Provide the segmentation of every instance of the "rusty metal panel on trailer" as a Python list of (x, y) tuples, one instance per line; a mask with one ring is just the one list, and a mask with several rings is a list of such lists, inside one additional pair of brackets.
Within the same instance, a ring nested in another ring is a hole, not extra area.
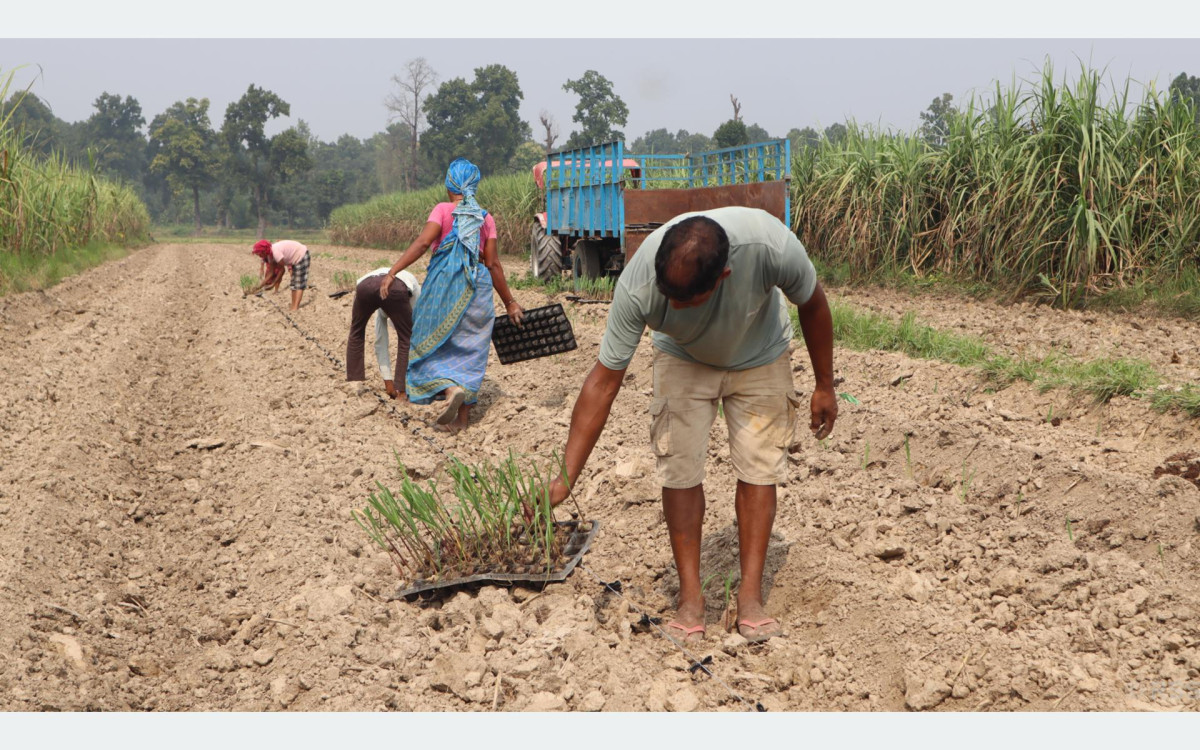
[(687, 189), (668, 189), (629, 191), (625, 193), (626, 234), (625, 255), (627, 263), (647, 235), (663, 224), (680, 214), (730, 206), (745, 206), (764, 210), (784, 222), (788, 222), (788, 184), (785, 180)]
[(624, 195), (625, 227), (624, 247), (626, 262), (631, 258), (648, 235), (660, 226), (680, 214), (729, 206), (745, 206), (764, 209), (790, 226), (790, 142), (782, 139), (694, 154), (630, 155), (644, 165), (634, 183), (639, 190), (626, 191)]

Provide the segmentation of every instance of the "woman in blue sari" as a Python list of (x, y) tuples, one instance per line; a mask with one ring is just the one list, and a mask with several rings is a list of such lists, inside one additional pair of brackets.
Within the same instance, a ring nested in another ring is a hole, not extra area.
[(385, 299), (393, 277), (422, 256), (427, 249), (434, 249), (414, 312), (406, 390), (411, 403), (427, 404), (444, 391), (446, 405), (437, 421), (441, 428), (454, 433), (466, 427), (485, 374), (494, 320), (493, 284), (510, 316), (519, 326), (524, 312), (509, 288), (497, 255), (495, 221), (479, 204), (474, 196), (480, 180), (479, 167), (460, 157), (449, 166), (445, 181), (449, 201), (436, 205), (421, 233), (391, 268), (380, 287), (380, 296)]

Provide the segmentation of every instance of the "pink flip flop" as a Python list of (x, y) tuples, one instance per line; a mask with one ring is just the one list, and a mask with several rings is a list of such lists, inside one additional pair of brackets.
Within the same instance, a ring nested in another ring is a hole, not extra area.
[(706, 632), (706, 626), (702, 624), (697, 626), (687, 627), (673, 621), (668, 623), (665, 627), (678, 629), (683, 632), (683, 640), (690, 643), (692, 634), (700, 633), (703, 638)]
[(742, 626), (756, 631), (760, 630), (763, 626), (774, 623), (778, 624), (777, 619), (769, 617), (757, 622), (746, 619), (739, 620), (737, 624), (740, 632), (748, 642), (755, 643), (762, 642), (781, 634), (780, 631), (769, 633), (757, 633), (753, 635), (747, 635), (741, 632)]

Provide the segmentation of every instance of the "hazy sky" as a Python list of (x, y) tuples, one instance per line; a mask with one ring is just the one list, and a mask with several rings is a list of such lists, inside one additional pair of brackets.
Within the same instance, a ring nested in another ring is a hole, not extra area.
[(1049, 55), (1059, 78), (1076, 76), (1081, 58), (1118, 80), (1157, 81), (1161, 89), (1181, 70), (1200, 76), (1200, 43), (1195, 40), (901, 39), (686, 40), (610, 39), (475, 39), (471, 40), (295, 39), (0, 39), (0, 73), (27, 64), (16, 76), (22, 86), (39, 75), (32, 91), (48, 101), (58, 116), (71, 122), (90, 116), (92, 101), (103, 91), (137, 97), (147, 121), (175, 101), (191, 96), (210, 98), (213, 125), (219, 127), (226, 107), (252, 83), (274, 91), (291, 104), (291, 118), (272, 127), (272, 133), (304, 118), (318, 137), (329, 141), (346, 132), (364, 138), (384, 128), (388, 117), (382, 102), (392, 88), (390, 78), (410, 58), (425, 56), (443, 80), (473, 76), (473, 68), (497, 62), (516, 71), (524, 96), (521, 115), (537, 129), (538, 112), (546, 108), (556, 119), (563, 137), (570, 133), (576, 96), (562, 91), (563, 82), (593, 68), (611, 80), (631, 111), (625, 133), (628, 141), (658, 126), (709, 133), (731, 116), (730, 93), (741, 101), (743, 118), (781, 137), (792, 127), (824, 126), (850, 117), (890, 127), (912, 129), (934, 96), (950, 91), (959, 102), (973, 90), (987, 92), (994, 81), (1008, 82), (1034, 75)]

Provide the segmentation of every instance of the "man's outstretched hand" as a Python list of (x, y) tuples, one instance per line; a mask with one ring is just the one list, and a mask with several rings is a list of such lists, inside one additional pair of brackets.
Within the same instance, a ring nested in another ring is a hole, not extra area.
[(551, 507), (555, 507), (563, 502), (570, 495), (570, 490), (560, 476), (553, 480), (550, 486), (550, 503)]
[(832, 389), (818, 389), (813, 392), (811, 403), (811, 419), (810, 428), (817, 440), (821, 440), (825, 438), (831, 433), (836, 420), (838, 411), (836, 395)]

